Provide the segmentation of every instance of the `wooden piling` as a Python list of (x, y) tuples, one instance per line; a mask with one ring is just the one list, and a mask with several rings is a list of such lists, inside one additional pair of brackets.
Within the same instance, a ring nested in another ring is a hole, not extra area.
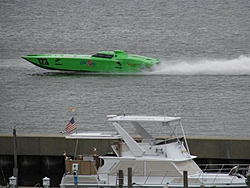
[(246, 182), (247, 180), (246, 184), (247, 182), (247, 188), (250, 188), (250, 167), (248, 172)]
[(128, 168), (128, 188), (132, 188), (132, 168), (130, 168), (132, 167)]
[(119, 170), (118, 174), (119, 180), (119, 188), (123, 188), (123, 176), (124, 178), (123, 170)]
[(183, 184), (184, 188), (188, 188), (188, 175), (187, 171), (183, 171), (183, 180), (184, 178)]

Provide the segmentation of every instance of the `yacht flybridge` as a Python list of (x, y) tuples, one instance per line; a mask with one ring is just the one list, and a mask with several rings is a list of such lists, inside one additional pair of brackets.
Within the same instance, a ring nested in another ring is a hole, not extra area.
[[(116, 132), (88, 133), (71, 134), (65, 138), (70, 139), (107, 139), (114, 140), (114, 144), (111, 146), (114, 155), (110, 156), (94, 156), (86, 157), (79, 161), (66, 161), (66, 167), (68, 171), (62, 178), (60, 187), (71, 187), (75, 185), (74, 182), (77, 174), (77, 184), (81, 187), (114, 187), (118, 186), (118, 171), (122, 170), (124, 175), (123, 180), (124, 184), (123, 187), (128, 187), (128, 168), (132, 168), (132, 183), (133, 187), (179, 187), (183, 187), (183, 172), (187, 170), (188, 176), (188, 187), (196, 188), (201, 186), (210, 187), (214, 186), (219, 187), (246, 187), (245, 176), (238, 174), (233, 170), (226, 173), (211, 173), (205, 172), (192, 160), (197, 157), (190, 154), (180, 117), (152, 116), (138, 116), (124, 115), (120, 116), (114, 115), (108, 116), (108, 121), (111, 122), (116, 130)], [(161, 140), (155, 139), (153, 135), (145, 129), (143, 124), (147, 125), (156, 130), (153, 124), (158, 124), (161, 129), (161, 134), (165, 130), (166, 139)], [(141, 138), (140, 142), (136, 141), (125, 129), (124, 123), (131, 123)], [(78, 167), (74, 169), (74, 164)], [(74, 173), (75, 169), (78, 174)], [(181, 132), (181, 136), (177, 135)]]

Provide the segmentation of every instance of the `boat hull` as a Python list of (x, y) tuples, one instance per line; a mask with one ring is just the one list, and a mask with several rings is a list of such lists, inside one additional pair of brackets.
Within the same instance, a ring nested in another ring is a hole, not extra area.
[(92, 72), (123, 73), (133, 73), (140, 72), (151, 67), (155, 64), (160, 62), (158, 59), (150, 58), (144, 56), (130, 55), (124, 56), (118, 57), (120, 56), (115, 56), (112, 58), (104, 58), (96, 57), (89, 55), (54, 54), (53, 54), (36, 54), (32, 55), (23, 56), (22, 58), (35, 65), (42, 68), (51, 70), (70, 71)]

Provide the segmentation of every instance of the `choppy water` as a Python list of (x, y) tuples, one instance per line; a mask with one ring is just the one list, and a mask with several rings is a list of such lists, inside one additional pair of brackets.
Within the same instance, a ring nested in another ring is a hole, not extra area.
[[(230, 1), (223, 0), (191, 1), (140, 0), (116, 1), (107, 0), (63, 1), (32, 1), (28, 0), (18, 1), (2, 1), (0, 3), (0, 106), (1, 116), (0, 133), (12, 133), (12, 128), (17, 125), (17, 133), (58, 133), (62, 130), (73, 115), (79, 131), (106, 130), (113, 129), (106, 121), (106, 115), (116, 113), (155, 115), (180, 115), (183, 119), (183, 124), (187, 135), (249, 137), (250, 133), (250, 38), (250, 4), (248, 0)], [(31, 53), (76, 53), (91, 54), (101, 50), (120, 49), (130, 53), (144, 55), (158, 58), (163, 61), (159, 66), (154, 67), (154, 71), (134, 75), (69, 73), (44, 70), (34, 66), (19, 57)], [(74, 113), (68, 113), (70, 106), (75, 108)], [(154, 132), (154, 127), (149, 127), (150, 131)]]

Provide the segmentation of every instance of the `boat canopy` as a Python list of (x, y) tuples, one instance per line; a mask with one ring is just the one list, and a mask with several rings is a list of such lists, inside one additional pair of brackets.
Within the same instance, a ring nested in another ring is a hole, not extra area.
[(69, 135), (64, 138), (69, 139), (112, 139), (117, 140), (115, 139), (119, 139), (122, 137), (116, 132), (87, 132), (85, 133), (74, 133)]
[(109, 59), (113, 58), (113, 56), (115, 55), (104, 52), (101, 52), (97, 53), (91, 56), (94, 57), (101, 58), (105, 58)]
[(160, 116), (139, 116), (123, 115), (119, 116), (113, 115), (108, 115), (107, 118), (108, 116), (108, 121), (114, 121), (112, 122), (119, 121), (124, 121), (139, 122), (143, 122), (141, 121), (146, 122), (172, 122), (181, 120), (181, 117), (176, 117)]
[(111, 59), (115, 56), (116, 57), (127, 57), (128, 55), (127, 53), (121, 50), (116, 50), (112, 51), (102, 51), (97, 53), (93, 55), (92, 56), (92, 57), (105, 58)]

